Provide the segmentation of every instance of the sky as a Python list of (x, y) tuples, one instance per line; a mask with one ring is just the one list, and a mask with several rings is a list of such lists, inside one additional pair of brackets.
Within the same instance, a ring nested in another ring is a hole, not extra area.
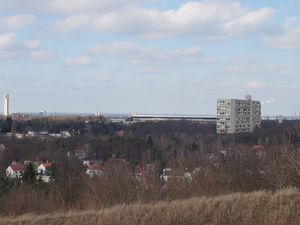
[(262, 101), (262, 115), (300, 115), (300, 0), (243, 0), (239, 1), (223, 0), (190, 1), (170, 0), (44, 0), (0, 0), (0, 84), (1, 106), (5, 94), (10, 94), (11, 112), (73, 112), (132, 113), (130, 112), (149, 113), (215, 115), (217, 98), (243, 98), (247, 94), (251, 94), (253, 99)]

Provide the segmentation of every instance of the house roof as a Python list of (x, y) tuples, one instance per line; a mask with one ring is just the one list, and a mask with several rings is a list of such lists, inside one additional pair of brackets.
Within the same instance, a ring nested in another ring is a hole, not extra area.
[(139, 164), (135, 167), (135, 173), (143, 173), (144, 172), (144, 168), (143, 165)]
[(50, 169), (53, 165), (53, 163), (49, 162), (44, 163), (40, 164), (43, 165), (46, 169)]
[(17, 163), (13, 163), (9, 166), (11, 167), (13, 171), (24, 171), (24, 165)]
[(98, 163), (94, 163), (90, 165), (89, 165), (87, 169), (88, 170), (100, 170), (98, 171), (102, 170), (102, 168)]
[(125, 133), (124, 130), (120, 130), (118, 131), (117, 132), (116, 130), (115, 135), (119, 137), (123, 137)]
[(265, 150), (265, 146), (263, 145), (254, 145), (252, 148), (253, 151), (264, 151)]

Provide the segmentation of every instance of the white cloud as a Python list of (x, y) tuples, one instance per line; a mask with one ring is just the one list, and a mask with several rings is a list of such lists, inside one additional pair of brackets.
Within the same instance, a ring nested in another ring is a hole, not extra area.
[(25, 45), (26, 48), (31, 49), (35, 49), (40, 47), (40, 40), (36, 39), (33, 39), (25, 41), (24, 45)]
[(254, 59), (249, 59), (249, 61), (242, 61), (248, 59), (242, 59), (240, 60), (236, 59), (229, 61), (231, 62), (226, 62), (226, 67), (222, 68), (220, 72), (227, 75), (238, 76), (236, 75), (243, 76), (253, 76), (262, 77), (260, 76), (276, 78), (279, 77), (289, 77), (296, 73), (292, 70), (298, 70), (298, 67), (294, 68), (293, 64), (288, 64), (280, 62), (274, 62), (270, 63), (268, 59), (264, 58), (252, 58)]
[(150, 67), (145, 67), (141, 68), (141, 71), (139, 72), (146, 73), (150, 73), (152, 74), (157, 73), (161, 73), (163, 72), (161, 68), (155, 67), (154, 67), (148, 66)]
[(201, 49), (198, 45), (187, 48), (177, 49), (178, 50), (168, 49), (163, 49), (156, 47), (141, 47), (130, 42), (112, 42), (114, 43), (101, 44), (96, 46), (92, 48), (87, 49), (86, 54), (91, 55), (105, 59), (112, 58), (115, 60), (124, 60), (136, 67), (137, 67), (139, 72), (146, 73), (160, 73), (164, 71), (170, 71), (170, 68), (182, 68), (188, 66), (199, 66), (205, 64), (211, 64), (215, 62), (215, 60), (210, 58), (206, 58), (203, 54)]
[(245, 87), (245, 88), (252, 89), (263, 89), (267, 87), (267, 85), (263, 83), (257, 82), (250, 82), (246, 84)]
[(17, 59), (21, 59), (21, 58), (25, 59), (29, 58), (35, 61), (47, 61), (51, 60), (55, 58), (55, 53), (52, 51), (46, 50), (40, 47), (40, 41), (36, 39), (30, 39), (23, 42), (18, 42), (15, 33), (7, 33), (5, 34), (0, 35), (0, 60), (6, 60), (10, 59), (12, 60)]
[(276, 101), (274, 98), (270, 97), (266, 100), (267, 105), (268, 104), (270, 104)]
[(46, 0), (26, 0), (26, 3), (24, 3), (24, 0), (0, 0), (1, 9), (0, 10), (5, 11), (31, 12), (39, 12), (59, 14), (68, 14), (94, 11), (98, 12), (103, 10), (112, 9), (113, 7), (120, 6), (134, 2), (138, 2), (131, 0), (50, 0), (52, 1)]
[(56, 55), (55, 52), (41, 49), (40, 50), (34, 51), (30, 53), (30, 55), (32, 59), (32, 60), (37, 61), (49, 61), (55, 59)]
[(54, 25), (56, 31), (65, 32), (70, 32), (75, 30), (79, 31), (84, 29), (87, 24), (91, 22), (90, 21), (92, 18), (93, 17), (89, 15), (85, 15), (81, 14), (83, 15), (78, 15), (69, 17), (61, 21), (56, 23), (55, 26)]
[(128, 42), (115, 42), (113, 43), (105, 44), (101, 44), (87, 50), (88, 53), (108, 54), (113, 55), (120, 55), (118, 56), (125, 55), (134, 54), (137, 50), (137, 48), (132, 43)]
[(262, 105), (271, 104), (277, 101), (276, 100), (276, 99), (272, 98), (274, 97), (269, 97), (264, 101), (262, 101)]
[(120, 56), (124, 55), (126, 56), (130, 56), (138, 58), (142, 56), (144, 57), (151, 58), (158, 60), (172, 60), (179, 57), (187, 57), (196, 56), (200, 54), (201, 54), (201, 50), (199, 46), (195, 46), (188, 48), (183, 49), (181, 50), (177, 50), (163, 51), (157, 48), (151, 47), (140, 47), (136, 46), (132, 43), (128, 42), (113, 42), (115, 43), (106, 44), (102, 44), (89, 49), (86, 51), (89, 53), (108, 54), (116, 56)]
[(273, 16), (275, 11), (271, 8), (263, 8), (258, 10), (247, 13), (243, 16), (237, 19), (236, 19), (224, 24), (224, 28), (226, 32), (227, 30), (228, 35), (232, 35), (240, 33), (242, 33), (246, 30), (251, 31), (252, 29), (256, 29), (258, 27)]
[(63, 32), (80, 31), (102, 32), (110, 34), (136, 35), (151, 38), (158, 38), (171, 36), (190, 35), (197, 35), (216, 38), (222, 38), (248, 32), (257, 29), (273, 15), (274, 11), (272, 8), (264, 8), (251, 11), (244, 7), (240, 3), (229, 1), (204, 1), (202, 2), (188, 2), (182, 5), (178, 9), (168, 10), (164, 10), (144, 8), (133, 6), (129, 6), (119, 9), (98, 14), (94, 13), (83, 13), (62, 19), (56, 22), (53, 26), (54, 30)]
[(33, 15), (27, 14), (23, 14), (25, 15), (19, 15), (2, 18), (0, 18), (0, 26), (2, 29), (11, 30), (19, 30), (32, 25), (37, 21), (37, 18)]
[(108, 55), (115, 57), (122, 57), (129, 60), (131, 64), (136, 65), (149, 65), (145, 68), (153, 68), (153, 64), (178, 64), (190, 62), (192, 60), (198, 60), (199, 63), (202, 59), (202, 52), (199, 46), (195, 46), (188, 48), (177, 50), (170, 50), (166, 51), (158, 48), (152, 47), (140, 47), (136, 46), (132, 43), (128, 42), (114, 42), (116, 43), (105, 44), (99, 45), (94, 47), (87, 50), (87, 53), (92, 54)]
[(291, 17), (286, 19), (279, 32), (275, 34), (267, 35), (264, 36), (264, 42), (269, 46), (273, 48), (286, 49), (299, 49), (300, 47), (300, 17)]
[(85, 66), (92, 65), (92, 60), (87, 56), (81, 56), (83, 57), (73, 58), (69, 58), (65, 60), (65, 64), (71, 66)]
[(16, 58), (20, 57), (21, 53), (20, 51), (14, 51), (4, 50), (0, 50), (0, 61), (2, 60), (13, 59), (11, 58)]
[(124, 4), (127, 4), (134, 1), (128, 0), (77, 0), (58, 0), (46, 1), (44, 0), (45, 8), (53, 12), (66, 13), (86, 12), (104, 10), (110, 9), (116, 6)]
[(11, 47), (12, 47), (15, 37), (15, 34), (13, 33), (8, 33), (0, 35), (0, 49), (7, 49)]

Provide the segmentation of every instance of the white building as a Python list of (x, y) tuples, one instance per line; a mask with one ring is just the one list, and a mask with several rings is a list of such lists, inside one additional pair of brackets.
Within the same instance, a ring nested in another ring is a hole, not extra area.
[(47, 163), (43, 163), (39, 165), (37, 170), (38, 172), (38, 174), (43, 175), (49, 175), (51, 174), (51, 170), (53, 166), (53, 164), (49, 162), (45, 162)]
[(226, 133), (230, 134), (239, 133), (251, 132), (257, 127), (261, 126), (261, 101), (252, 101), (251, 96), (247, 94), (245, 100), (239, 99), (219, 99), (217, 103), (217, 133), (223, 134)]
[(25, 170), (23, 165), (18, 163), (12, 163), (6, 170), (6, 177), (13, 179), (18, 178), (22, 178), (23, 175)]
[(87, 171), (86, 169), (86, 174), (90, 176), (92, 178), (97, 176), (101, 176), (103, 173), (102, 167), (96, 162), (88, 166)]
[(9, 116), (9, 95), (7, 94), (4, 98), (4, 113), (3, 111), (4, 116)]
[(200, 116), (194, 115), (169, 115), (149, 114), (142, 114), (132, 113), (131, 117), (131, 121), (134, 123), (139, 122), (151, 122), (170, 121), (189, 121), (196, 122), (204, 124), (215, 124), (216, 122), (216, 117), (214, 116), (204, 116), (198, 115)]
[(164, 168), (162, 174), (160, 176), (161, 179), (166, 182), (171, 178), (171, 174), (172, 170), (171, 168)]

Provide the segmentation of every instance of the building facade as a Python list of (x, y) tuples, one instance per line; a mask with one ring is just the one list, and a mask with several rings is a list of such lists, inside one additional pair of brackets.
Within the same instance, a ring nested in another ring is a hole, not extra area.
[(152, 122), (171, 121), (189, 121), (196, 122), (204, 124), (216, 124), (216, 122), (217, 118), (214, 116), (206, 116), (186, 115), (170, 115), (146, 114), (142, 114), (132, 113), (131, 118), (130, 118), (133, 123), (140, 122)]
[(3, 112), (4, 116), (9, 116), (9, 95), (7, 94), (4, 98), (4, 111)]
[(222, 134), (228, 134), (241, 133), (252, 132), (257, 127), (261, 127), (261, 102), (252, 100), (250, 95), (247, 95), (244, 100), (240, 99), (219, 99), (217, 103), (217, 133)]
[(11, 164), (6, 170), (6, 177), (11, 179), (22, 178), (23, 175), (25, 171), (24, 165), (23, 165), (15, 162)]

